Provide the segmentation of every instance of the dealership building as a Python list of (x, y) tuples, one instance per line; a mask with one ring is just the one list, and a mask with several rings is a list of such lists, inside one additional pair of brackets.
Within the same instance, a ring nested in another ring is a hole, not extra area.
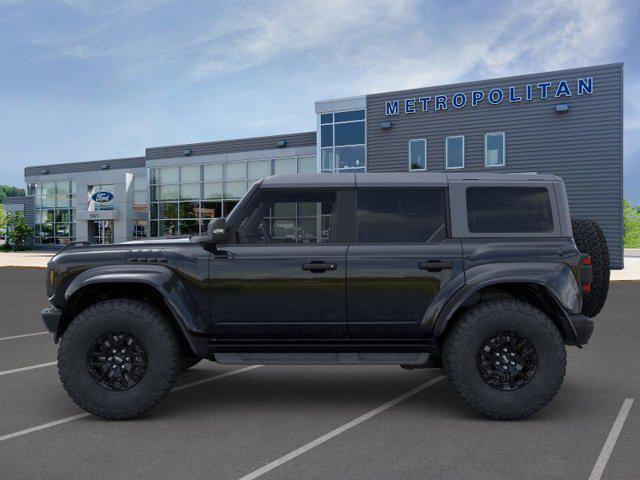
[(592, 218), (601, 224), (609, 244), (612, 268), (622, 268), (623, 118), (623, 64), (605, 65), (328, 100), (315, 101), (316, 131), (232, 140), (146, 148), (145, 156), (25, 167), (26, 197), (11, 199), (11, 211), (22, 211), (35, 232), (33, 242), (37, 248), (52, 248), (74, 240), (109, 244), (138, 238), (186, 236), (204, 231), (210, 218), (227, 215), (253, 182), (268, 175), (326, 172), (412, 172), (418, 175), (428, 172), (531, 172), (556, 174), (565, 180), (572, 215)]

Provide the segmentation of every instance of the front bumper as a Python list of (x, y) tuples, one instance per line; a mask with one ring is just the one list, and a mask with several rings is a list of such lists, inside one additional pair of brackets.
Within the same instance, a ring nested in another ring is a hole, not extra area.
[(48, 331), (54, 334), (57, 341), (58, 330), (62, 315), (62, 310), (52, 306), (44, 308), (41, 312), (41, 317), (44, 324)]
[(584, 315), (580, 314), (569, 314), (569, 319), (575, 331), (576, 335), (576, 340), (575, 345), (579, 346), (587, 344), (593, 332), (594, 328), (594, 321)]

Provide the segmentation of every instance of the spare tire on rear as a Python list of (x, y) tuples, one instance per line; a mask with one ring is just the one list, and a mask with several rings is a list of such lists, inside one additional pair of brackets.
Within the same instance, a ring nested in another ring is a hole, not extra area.
[(595, 317), (602, 309), (608, 294), (610, 274), (609, 254), (608, 248), (604, 234), (598, 223), (590, 219), (582, 218), (572, 218), (573, 237), (580, 252), (590, 255), (593, 275), (592, 280), (591, 291), (589, 295), (583, 297), (583, 304), (581, 313), (589, 317)]

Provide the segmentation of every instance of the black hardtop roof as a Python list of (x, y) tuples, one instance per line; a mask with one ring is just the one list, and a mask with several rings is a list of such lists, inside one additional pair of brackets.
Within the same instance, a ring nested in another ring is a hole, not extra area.
[(457, 173), (406, 172), (402, 173), (350, 173), (283, 175), (277, 175), (264, 178), (261, 184), (262, 188), (295, 188), (364, 187), (408, 187), (447, 186), (449, 182), (464, 182), (468, 181), (493, 183), (498, 182), (529, 182), (533, 181), (544, 182), (561, 181), (559, 177), (553, 175), (529, 173), (487, 173), (479, 172)]

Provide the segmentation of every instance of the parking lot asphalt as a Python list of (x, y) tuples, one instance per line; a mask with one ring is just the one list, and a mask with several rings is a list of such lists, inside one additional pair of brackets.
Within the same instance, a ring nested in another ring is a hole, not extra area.
[[(597, 318), (595, 335), (585, 349), (568, 348), (568, 370), (564, 385), (551, 405), (527, 420), (518, 422), (496, 422), (483, 419), (467, 407), (444, 379), (426, 384), (443, 373), (436, 369), (408, 371), (389, 366), (265, 366), (248, 370), (204, 362), (180, 376), (179, 388), (141, 420), (110, 422), (87, 416), (53, 426), (48, 424), (84, 413), (64, 394), (54, 364), (0, 376), (0, 478), (15, 479), (56, 478), (217, 479), (538, 479), (557, 478), (588, 479), (626, 398), (635, 399), (602, 475), (603, 479), (639, 479), (640, 400), (640, 282), (613, 283), (605, 309)], [(46, 302), (43, 270), (0, 268), (0, 339), (44, 331), (38, 313)], [(54, 362), (56, 348), (48, 334), (0, 340), (0, 372)], [(45, 426), (27, 434), (25, 429)]]

